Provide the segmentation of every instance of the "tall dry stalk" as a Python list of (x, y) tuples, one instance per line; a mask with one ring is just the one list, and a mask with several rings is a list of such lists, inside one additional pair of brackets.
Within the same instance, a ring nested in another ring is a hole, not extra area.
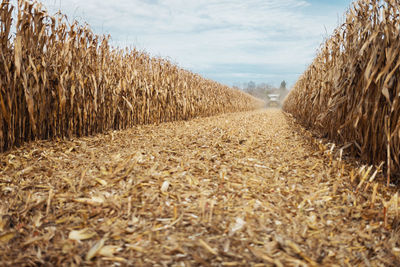
[(400, 171), (400, 75), (400, 36), (399, 32), (400, 24), (400, 6), (397, 0), (360, 0), (348, 11), (345, 21), (322, 46), (317, 56), (309, 67), (299, 79), (284, 103), (284, 110), (293, 114), (303, 125), (316, 129), (324, 136), (342, 144), (352, 144), (352, 151), (363, 160), (377, 165), (386, 160), (387, 174), (398, 175)]
[(82, 26), (75, 22), (69, 25), (63, 15), (49, 16), (39, 3), (19, 0), (15, 39), (11, 37), (13, 6), (6, 0), (2, 0), (0, 12), (1, 23), (0, 34), (0, 152), (29, 140), (88, 135), (103, 132), (110, 129), (123, 129), (135, 125), (188, 119), (200, 116), (207, 116), (227, 112), (242, 111), (260, 107), (263, 103), (254, 97), (207, 79), (183, 69), (162, 58), (151, 58), (148, 54), (132, 49), (120, 49), (111, 47), (108, 41), (109, 37), (95, 35), (88, 26)]

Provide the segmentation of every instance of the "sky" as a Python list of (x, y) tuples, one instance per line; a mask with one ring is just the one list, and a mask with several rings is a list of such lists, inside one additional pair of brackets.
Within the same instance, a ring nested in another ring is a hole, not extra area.
[(52, 15), (59, 10), (68, 16), (70, 21), (75, 19), (82, 23), (88, 23), (96, 34), (111, 34), (112, 45), (122, 47), (135, 47), (140, 50), (144, 50), (154, 56), (167, 58), (181, 67), (229, 86), (238, 85), (251, 81), (279, 86), (282, 80), (286, 80), (290, 88), (312, 61), (321, 44), (343, 20), (343, 15), (351, 4), (351, 0), (216, 0), (75, 0), (40, 0)]

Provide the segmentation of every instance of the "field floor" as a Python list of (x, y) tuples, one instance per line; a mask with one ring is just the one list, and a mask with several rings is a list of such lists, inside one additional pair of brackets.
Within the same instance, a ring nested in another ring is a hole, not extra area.
[(137, 127), (132, 129), (68, 141), (36, 142), (0, 155), (0, 266), (38, 265), (55, 266), (63, 265), (126, 266), (342, 266), (400, 266), (400, 221), (397, 216), (397, 200), (386, 203), (396, 188), (386, 189), (379, 174), (371, 178), (374, 168), (369, 172), (344, 159), (327, 145), (321, 145), (279, 110), (270, 109), (250, 112), (229, 114), (189, 121)]

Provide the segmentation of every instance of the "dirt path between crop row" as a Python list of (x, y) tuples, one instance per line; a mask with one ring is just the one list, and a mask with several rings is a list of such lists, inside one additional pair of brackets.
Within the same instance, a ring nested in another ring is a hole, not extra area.
[(129, 130), (67, 141), (33, 143), (0, 156), (0, 265), (55, 265), (190, 266), (313, 266), (398, 265), (399, 246), (396, 220), (390, 219), (385, 228), (382, 207), (379, 200), (384, 198), (378, 189), (375, 200), (371, 200), (371, 188), (357, 192), (349, 177), (349, 166), (333, 168), (327, 156), (311, 145), (304, 136), (281, 111), (271, 109), (244, 113), (227, 114), (219, 116), (150, 126), (140, 126)]

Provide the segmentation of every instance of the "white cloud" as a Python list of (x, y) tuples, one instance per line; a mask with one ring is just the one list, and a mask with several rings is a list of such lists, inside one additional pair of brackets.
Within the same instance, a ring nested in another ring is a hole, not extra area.
[[(326, 27), (329, 34), (336, 25), (337, 18), (328, 12), (323, 17), (317, 14), (312, 16), (306, 15), (305, 11), (312, 6), (310, 0), (194, 0), (190, 1), (178, 0), (84, 0), (42, 0), (52, 13), (60, 9), (68, 15), (70, 19), (76, 18), (81, 22), (85, 21), (89, 23), (96, 33), (110, 33), (114, 44), (122, 46), (134, 45), (140, 49), (144, 49), (152, 54), (171, 58), (180, 65), (200, 73), (212, 73), (213, 69), (217, 70), (216, 66), (227, 65), (231, 64), (237, 67), (230, 78), (226, 76), (220, 79), (217, 73), (213, 76), (222, 82), (232, 84), (239, 76), (241, 80), (259, 79), (260, 76), (267, 77), (276, 77), (267, 73), (247, 73), (240, 70), (240, 65), (263, 65), (271, 67), (278, 64), (280, 69), (288, 69), (288, 73), (292, 73), (288, 80), (294, 81), (300, 68), (311, 62), (316, 50), (321, 42)], [(266, 81), (278, 83), (278, 80)]]

